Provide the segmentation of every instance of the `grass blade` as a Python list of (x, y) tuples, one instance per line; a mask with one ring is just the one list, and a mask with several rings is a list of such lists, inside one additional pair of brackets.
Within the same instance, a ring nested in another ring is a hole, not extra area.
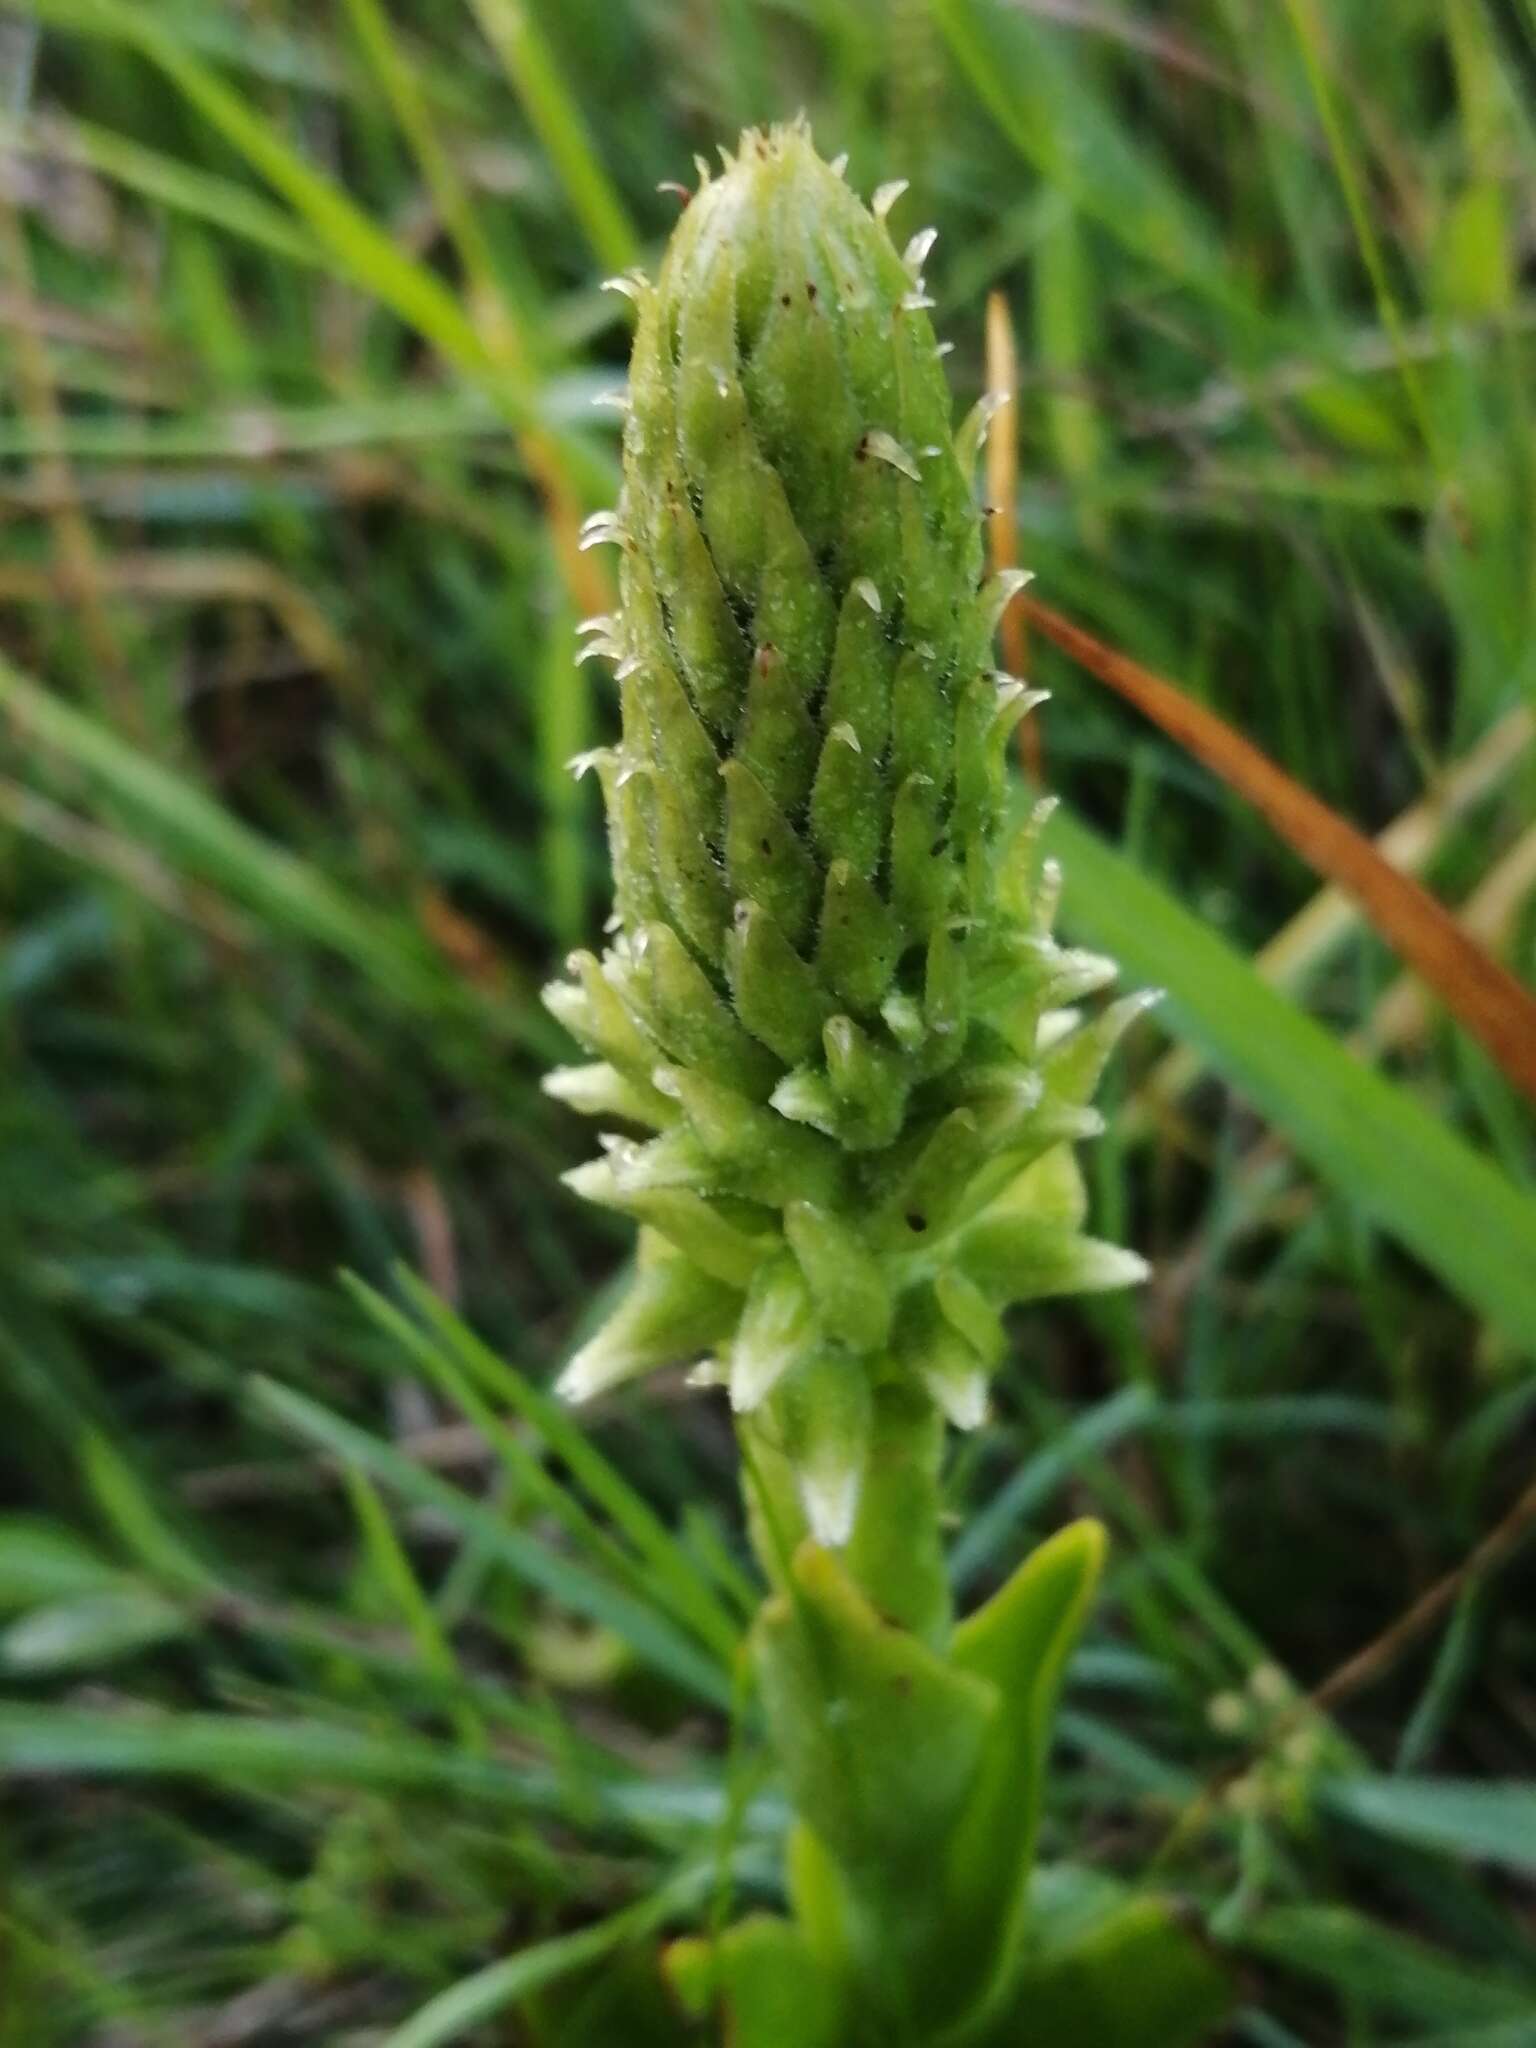
[(1363, 833), (1282, 770), (1239, 732), (1177, 687), (1037, 600), (1024, 600), (1029, 620), (1058, 646), (1133, 705), (1264, 814), (1276, 831), (1318, 872), (1346, 887), (1360, 902), (1379, 934), (1412, 965), (1516, 1085), (1536, 1102), (1536, 997), (1485, 951), (1420, 883), (1391, 864)]
[(617, 1947), (652, 1932), (673, 1914), (689, 1912), (704, 1894), (714, 1873), (708, 1864), (692, 1864), (638, 1903), (589, 1927), (527, 1947), (497, 1961), (434, 1997), (404, 2024), (385, 2037), (381, 2048), (445, 2048), (479, 2025), (539, 1989), (597, 1961)]
[[(347, 276), (396, 312), (462, 370), (490, 384), (509, 417), (521, 427), (530, 423), (531, 393), (504, 357), (494, 360), (454, 294), (427, 266), (413, 260), (338, 187), (314, 171), (214, 68), (192, 53), (150, 10), (130, 6), (123, 0), (90, 0), (88, 5), (69, 4), (57, 11), (66, 26), (91, 26), (134, 47), (169, 78), (193, 107), (292, 207)], [(55, 0), (30, 0), (32, 12), (45, 22), (55, 18)]]
[(1071, 925), (1118, 958), (1128, 974), (1166, 987), (1173, 1024), (1334, 1187), (1433, 1270), (1469, 1306), (1492, 1321), (1522, 1356), (1536, 1347), (1536, 1204), (1404, 1092), (1342, 1050), (1324, 1029), (1269, 986), (1237, 951), (1083, 823), (1058, 811), (1049, 830), (1066, 869), (1066, 913)]
[(215, 801), (0, 657), (0, 704), (32, 738), (53, 749), (134, 814), (187, 869), (288, 930), (336, 951), (399, 1001), (431, 1013), (467, 1013), (471, 1000), (466, 990), (430, 957), (415, 930), (359, 907), (320, 872), (235, 819)]
[(1389, 1839), (1476, 1860), (1496, 1863), (1523, 1876), (1536, 1876), (1536, 1780), (1497, 1782), (1395, 1777), (1342, 1780), (1326, 1787), (1323, 1797), (1330, 1810)]
[(379, 1479), (406, 1501), (434, 1508), (464, 1533), (479, 1540), (510, 1571), (566, 1607), (613, 1630), (641, 1660), (713, 1706), (728, 1710), (732, 1699), (728, 1677), (665, 1617), (504, 1521), (496, 1512), (437, 1477), (404, 1453), (293, 1390), (258, 1376), (251, 1383), (253, 1401), (269, 1418), (300, 1438)]
[(639, 253), (638, 237), (598, 157), (584, 121), (524, 0), (470, 0), (471, 9), (505, 70), (564, 185), (574, 211), (598, 261), (615, 272), (634, 265)]

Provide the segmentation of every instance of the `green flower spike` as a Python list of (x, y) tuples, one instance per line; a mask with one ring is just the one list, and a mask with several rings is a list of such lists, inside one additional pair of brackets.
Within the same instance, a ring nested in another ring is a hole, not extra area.
[(1139, 1282), (1144, 1261), (1082, 1234), (1084, 1196), (1070, 1146), (1101, 1128), (1089, 1101), (1112, 1045), (1146, 1000), (1137, 995), (1085, 1018), (1073, 1006), (1114, 979), (1113, 963), (1052, 939), (1056, 876), (1032, 857), (1047, 805), (1011, 829), (1004, 765), (1011, 732), (1040, 696), (992, 666), (992, 633), (1021, 576), (986, 577), (971, 471), (990, 410), (984, 401), (957, 432), (922, 275), (931, 231), (898, 248), (886, 226), (899, 186), (863, 205), (797, 126), (751, 133), (686, 206), (655, 285), (635, 274), (615, 282), (637, 305), (620, 506), (589, 521), (587, 538), (619, 547), (620, 611), (586, 622), (587, 646), (616, 664), (623, 739), (592, 757), (607, 803), (616, 894), (608, 951), (576, 954), (547, 1002), (594, 1062), (550, 1075), (551, 1093), (622, 1128), (569, 1184), (641, 1225), (637, 1278), (614, 1316), (569, 1365), (561, 1390), (578, 1401), (658, 1367), (702, 1357), (701, 1380), (726, 1384), (784, 1557), (804, 1530), (836, 1549), (883, 1610), (922, 1626), (935, 1590), (914, 1597), (894, 1526), (931, 1484), (943, 1425), (981, 1422), (1010, 1304)]
[(634, 1283), (560, 1383), (577, 1400), (679, 1361), (728, 1390), (742, 1446), (751, 1536), (773, 1587), (749, 1633), (757, 1690), (792, 1808), (784, 1917), (763, 1914), (668, 1950), (667, 1975), (683, 2008), (745, 2048), (1012, 2048), (1195, 2047), (1221, 2013), (1227, 1987), (1158, 1901), (1115, 1899), (1052, 1929), (1029, 1886), (1055, 1696), (1101, 1569), (1103, 1530), (1081, 1522), (1043, 1544), (977, 1612), (955, 1623), (941, 1545), (940, 1457), (946, 1428), (981, 1422), (1011, 1304), (1139, 1281), (1141, 1259), (1083, 1235), (1084, 1193), (1072, 1147), (1101, 1128), (1089, 1101), (1114, 1043), (1146, 999), (1075, 1008), (1114, 978), (1110, 961), (1057, 945), (1051, 930), (1059, 877), (1034, 857), (1047, 804), (1013, 826), (1004, 771), (1010, 733), (1038, 697), (991, 666), (992, 633), (1018, 578), (986, 578), (970, 473), (989, 411), (983, 403), (956, 434), (921, 275), (931, 233), (898, 250), (884, 224), (900, 187), (884, 187), (867, 210), (797, 127), (752, 133), (686, 206), (657, 282), (617, 280), (637, 306), (620, 506), (587, 529), (620, 549), (620, 609), (585, 628), (620, 682), (622, 740), (591, 758), (606, 796), (616, 890), (608, 950), (577, 954), (547, 1000), (590, 1059), (549, 1077), (551, 1093), (612, 1126), (570, 1185), (641, 1225)]

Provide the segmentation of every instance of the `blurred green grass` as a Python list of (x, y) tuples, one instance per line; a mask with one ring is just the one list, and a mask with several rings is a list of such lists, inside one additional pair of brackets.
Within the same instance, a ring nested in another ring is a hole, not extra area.
[[(577, 1434), (538, 1394), (626, 1252), (555, 1183), (586, 1140), (536, 1089), (557, 1040), (536, 987), (607, 909), (599, 820), (563, 764), (614, 719), (605, 677), (570, 658), (599, 570), (572, 546), (579, 515), (612, 499), (627, 326), (603, 275), (660, 248), (695, 153), (803, 106), (860, 189), (907, 176), (898, 223), (941, 229), (930, 271), (961, 409), (981, 391), (984, 298), (1005, 292), (1021, 339), (1021, 548), (1050, 598), (1185, 684), (1354, 820), (1378, 831), (1536, 695), (1536, 14), (1528, 0), (1175, 0), (1156, 8), (1084, 0), (334, 1), (16, 0), (0, 16), (0, 1350), (8, 1425), (0, 1460), (0, 1758), (8, 1767), (0, 2043), (643, 2041), (638, 1993), (613, 1958), (650, 1929), (772, 1893), (780, 1809), (732, 1663), (751, 1592), (736, 1521), (729, 1431), (705, 1403), (637, 1397)], [(1432, 1012), (1352, 1091), (1344, 1055), (1243, 967), (1316, 887), (1253, 815), (1046, 653), (1048, 772), (1070, 801), (1071, 916), (1134, 947), (1135, 977), (1169, 984), (1172, 1027), (1215, 1065), (1171, 1111), (1141, 1092), (1160, 1042), (1145, 1028), (1091, 1171), (1102, 1225), (1158, 1260), (1146, 1299), (1023, 1321), (993, 1422), (954, 1461), (958, 1575), (977, 1587), (1073, 1507), (1104, 1513), (1118, 1536), (1110, 1596), (1074, 1675), (1047, 1847), (1136, 1881), (1151, 1860), (1241, 1963), (1243, 2044), (1536, 2040), (1530, 1909), (1536, 1644), (1528, 1560), (1478, 1579), (1329, 1717), (1269, 1739), (1282, 1684), (1320, 1681), (1464, 1558), (1527, 1484), (1536, 1432), (1533, 1118), (1477, 1051)], [(1457, 904), (1529, 855), (1536, 766), (1519, 729), (1479, 796), (1431, 833), (1428, 880)], [(1290, 989), (1334, 1040), (1371, 1030), (1395, 963), (1353, 926)], [(1536, 917), (1515, 888), (1497, 942), (1530, 979)], [(402, 1263), (459, 1306), (466, 1329), (396, 1275)], [(1200, 1792), (1254, 1750), (1263, 1763), (1210, 1800)]]

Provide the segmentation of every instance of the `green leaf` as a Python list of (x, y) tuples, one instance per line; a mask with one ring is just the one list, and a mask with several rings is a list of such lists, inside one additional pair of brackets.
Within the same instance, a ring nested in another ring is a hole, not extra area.
[(1473, 1969), (1415, 1939), (1385, 1928), (1364, 1915), (1344, 1907), (1298, 1905), (1270, 1909), (1242, 1928), (1242, 1944), (1254, 1953), (1307, 1975), (1378, 2009), (1402, 2014), (1421, 2024), (1454, 2026), (1530, 2015), (1530, 1990), (1485, 1966)]
[(612, 1630), (648, 1665), (717, 1707), (729, 1707), (732, 1693), (725, 1673), (670, 1618), (521, 1530), (510, 1526), (502, 1516), (426, 1470), (408, 1456), (317, 1403), (273, 1381), (257, 1378), (251, 1384), (253, 1402), (261, 1411), (294, 1434), (378, 1479), (405, 1501), (435, 1509), (519, 1577), (572, 1610)]
[(1030, 1956), (1004, 2016), (983, 2034), (976, 2048), (1117, 2048), (1197, 2048), (1208, 2041), (1233, 2002), (1233, 1984), (1218, 1960), (1181, 1924), (1168, 1902), (1155, 1898), (1127, 1900), (1065, 1941), (1043, 1943)]
[(881, 1912), (897, 1897), (932, 1897), (934, 1868), (978, 1767), (986, 1731), (998, 1707), (989, 1687), (978, 1678), (950, 1669), (916, 1639), (882, 1621), (832, 1554), (808, 1543), (795, 1556), (789, 1591), (768, 1602), (754, 1629), (753, 1648), (767, 1716), (796, 1808), (835, 1856), (861, 1901)]
[(92, 1594), (121, 1583), (122, 1572), (100, 1557), (79, 1535), (62, 1524), (31, 1516), (10, 1515), (0, 1518), (0, 1612), (23, 1610), (42, 1603)]
[(401, 1003), (438, 1015), (470, 1015), (479, 1007), (427, 951), (417, 932), (403, 922), (357, 904), (316, 868), (268, 840), (223, 809), (213, 798), (0, 657), (0, 703), (30, 738), (49, 747), (127, 811), (185, 871), (220, 888), (288, 932), (332, 949)]
[[(650, 1505), (594, 1445), (564, 1407), (491, 1350), (425, 1283), (401, 1266), (394, 1275), (398, 1287), (470, 1379), (486, 1393), (508, 1405), (540, 1437), (574, 1483), (630, 1543), (643, 1563), (651, 1584), (663, 1588), (678, 1614), (688, 1614), (699, 1636), (717, 1646), (724, 1662), (733, 1658), (739, 1641), (739, 1625), (723, 1606), (697, 1562)], [(369, 1290), (359, 1289), (359, 1299), (369, 1306)]]
[(1143, 871), (1078, 820), (1057, 813), (1049, 829), (1065, 869), (1065, 913), (1070, 924), (1118, 957), (1128, 974), (1162, 984), (1173, 1028), (1196, 1046), (1339, 1192), (1430, 1267), (1467, 1305), (1496, 1324), (1523, 1355), (1536, 1346), (1536, 1204), (1413, 1099), (1346, 1051), (1322, 1027), (1267, 984), (1240, 954)]
[(129, 43), (169, 78), (190, 104), (292, 206), (341, 273), (374, 294), (464, 370), (486, 383), (515, 424), (528, 424), (531, 395), (502, 356), (493, 358), (451, 289), (432, 270), (406, 253), (398, 239), (370, 219), (341, 188), (311, 169), (274, 127), (211, 65), (204, 61), (151, 9), (129, 5), (126, 0), (31, 0), (33, 11), (45, 21), (58, 17), (69, 27), (85, 28)]
[(932, 1963), (933, 1995), (963, 2008), (963, 2000), (980, 2001), (1007, 1970), (1019, 1939), (1043, 1785), (1050, 1726), (1065, 1663), (1078, 1637), (1102, 1567), (1106, 1540), (1100, 1524), (1084, 1520), (1063, 1530), (1031, 1554), (1005, 1586), (955, 1631), (951, 1653), (953, 1667), (992, 1689), (1001, 1705), (987, 1729), (978, 1781), (947, 1858), (943, 1947)]
[(1536, 1781), (1471, 1782), (1448, 1779), (1369, 1777), (1336, 1780), (1321, 1788), (1320, 1798), (1328, 1810), (1390, 1839), (1500, 1865), (1526, 1876), (1536, 1876)]
[(637, 235), (598, 157), (589, 132), (530, 9), (522, 0), (470, 0), (471, 8), (504, 67), (567, 192), (573, 210), (599, 260), (618, 270), (633, 262), (638, 254)]
[(177, 1607), (148, 1588), (126, 1584), (38, 1608), (10, 1624), (0, 1635), (0, 1668), (17, 1677), (35, 1677), (97, 1668), (187, 1633), (191, 1622)]
[(701, 2019), (723, 2006), (729, 2016), (729, 2040), (734, 2048), (844, 2048), (846, 2037), (842, 1988), (814, 1959), (801, 1932), (787, 1921), (766, 1915), (752, 1915), (712, 1944), (701, 1940), (674, 1943), (664, 1958), (669, 1979), (687, 2011)]
[[(217, 176), (205, 166), (191, 167), (127, 137), (79, 119), (66, 129), (61, 151), (158, 205), (200, 220), (301, 265), (314, 266), (325, 261), (319, 244), (283, 213), (242, 186)], [(9, 148), (26, 147), (27, 125), (0, 115), (0, 142)]]
[(1239, 306), (1235, 283), (1209, 222), (1197, 213), (1175, 181), (1133, 137), (1137, 131), (1112, 117), (1106, 102), (1085, 88), (1055, 39), (1027, 18), (1026, 10), (989, 4), (987, 0), (933, 0), (933, 10), (959, 65), (997, 125), (1042, 178), (1071, 199), (1139, 259), (1172, 273), (1234, 311)]
[(676, 1912), (695, 1906), (714, 1874), (712, 1866), (692, 1866), (638, 1904), (580, 1931), (523, 1947), (467, 1977), (430, 1999), (415, 2015), (383, 2038), (382, 2048), (445, 2048), (499, 2013), (505, 2013), (538, 1990), (588, 1966)]

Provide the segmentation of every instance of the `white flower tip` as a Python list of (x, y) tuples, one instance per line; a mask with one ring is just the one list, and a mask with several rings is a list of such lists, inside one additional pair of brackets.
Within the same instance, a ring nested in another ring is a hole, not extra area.
[(730, 1406), (735, 1414), (749, 1414), (759, 1408), (780, 1378), (789, 1361), (785, 1355), (763, 1350), (749, 1350), (738, 1344), (733, 1355), (729, 1383)]
[(802, 1503), (813, 1539), (825, 1549), (843, 1549), (852, 1536), (859, 1498), (861, 1475), (857, 1469), (845, 1468), (834, 1472), (802, 1472), (799, 1476), (799, 1487)]
[(929, 227), (916, 232), (908, 242), (902, 260), (909, 275), (915, 280), (920, 279), (924, 264), (938, 237), (938, 230), (934, 227)]
[(555, 1382), (553, 1391), (559, 1399), (571, 1406), (578, 1406), (588, 1400), (599, 1390), (601, 1379), (590, 1356), (591, 1347), (586, 1347), (574, 1356)]
[(936, 1404), (954, 1427), (963, 1431), (975, 1430), (985, 1419), (988, 1401), (988, 1382), (985, 1374), (979, 1370), (959, 1376), (925, 1375), (925, 1383)]
[(874, 458), (886, 463), (911, 480), (921, 482), (921, 473), (914, 458), (895, 436), (880, 427), (866, 430), (859, 444), (859, 451), (862, 455)]

